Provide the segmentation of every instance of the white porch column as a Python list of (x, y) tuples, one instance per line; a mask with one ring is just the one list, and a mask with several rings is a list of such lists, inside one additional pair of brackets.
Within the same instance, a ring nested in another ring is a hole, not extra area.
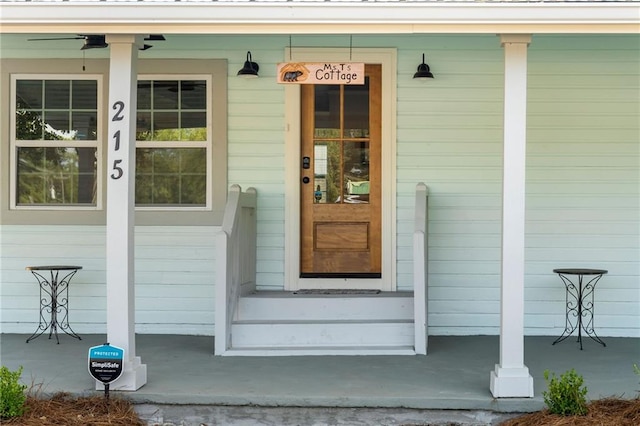
[[(135, 346), (135, 309), (134, 262), (135, 129), (137, 98), (137, 58), (138, 46), (142, 40), (134, 35), (109, 35), (106, 39), (110, 49), (110, 64), (108, 120), (107, 201), (106, 252), (107, 307), (107, 339), (110, 344), (124, 349), (123, 375), (110, 385), (111, 389), (136, 391), (147, 382), (146, 365), (141, 363), (140, 357), (136, 357)], [(102, 388), (102, 383), (97, 383), (97, 389)]]
[(504, 126), (503, 159), (502, 241), (500, 362), (491, 373), (490, 388), (494, 397), (533, 397), (533, 381), (528, 369), (524, 364), (524, 281), (525, 191), (526, 127), (527, 80), (527, 47), (531, 40), (531, 35), (501, 35), (501, 43), (504, 49), (505, 65), (504, 80)]

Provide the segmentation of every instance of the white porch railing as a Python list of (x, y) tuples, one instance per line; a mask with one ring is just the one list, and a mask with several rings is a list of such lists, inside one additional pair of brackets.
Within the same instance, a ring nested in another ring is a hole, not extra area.
[(428, 310), (427, 287), (428, 282), (427, 259), (428, 205), (428, 187), (423, 183), (418, 183), (416, 187), (415, 204), (415, 220), (413, 238), (413, 264), (414, 286), (414, 310), (415, 350), (416, 354), (421, 354), (426, 355), (428, 344), (428, 334), (427, 316)]
[(232, 185), (229, 190), (227, 203), (225, 208), (222, 229), (217, 236), (215, 313), (215, 354), (220, 355), (230, 349), (231, 341), (231, 324), (235, 314), (238, 300), (241, 295), (255, 290), (256, 272), (256, 240), (257, 236), (256, 221), (257, 191), (253, 188), (249, 188), (243, 193), (239, 185)]

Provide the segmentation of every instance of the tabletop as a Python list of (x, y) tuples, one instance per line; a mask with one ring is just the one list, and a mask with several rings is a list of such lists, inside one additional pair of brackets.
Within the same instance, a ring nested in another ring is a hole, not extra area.
[(24, 269), (32, 271), (47, 270), (79, 270), (83, 268), (81, 266), (59, 265), (50, 265), (48, 266), (28, 266)]
[(596, 269), (574, 268), (562, 268), (558, 269), (554, 269), (553, 272), (558, 274), (579, 275), (602, 275), (608, 273), (608, 270)]

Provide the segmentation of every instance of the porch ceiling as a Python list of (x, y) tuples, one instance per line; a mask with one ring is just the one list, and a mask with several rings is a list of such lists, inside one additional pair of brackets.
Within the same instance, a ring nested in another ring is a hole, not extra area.
[(53, 1), (36, 0), (28, 2), (10, 1), (2, 3), (0, 17), (0, 33), (131, 33), (196, 34), (273, 34), (398, 33), (402, 34), (425, 33), (640, 33), (640, 3), (634, 1), (606, 2), (501, 2), (441, 1), (375, 2), (259, 1), (245, 2), (225, 1), (213, 2), (191, 1), (172, 2), (162, 1)]

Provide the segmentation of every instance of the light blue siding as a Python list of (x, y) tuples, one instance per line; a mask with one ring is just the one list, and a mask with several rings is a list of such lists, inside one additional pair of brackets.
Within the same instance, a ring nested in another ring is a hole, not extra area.
[[(610, 270), (596, 288), (596, 329), (600, 336), (640, 336), (640, 73), (638, 36), (535, 36), (529, 49), (525, 309), (525, 333), (558, 336), (564, 324), (564, 288), (552, 269), (559, 267), (596, 267)], [(500, 309), (503, 53), (498, 37), (485, 35), (403, 35), (353, 36), (353, 47), (393, 47), (398, 48), (396, 177), (397, 227), (397, 287), (402, 290), (412, 289), (412, 237), (414, 192), (417, 181), (429, 185), (429, 334), (499, 334)], [(282, 290), (284, 277), (285, 133), (283, 87), (275, 82), (275, 68), (289, 45), (289, 36), (190, 36), (169, 36), (162, 48), (141, 52), (141, 58), (223, 58), (228, 60), (228, 183), (258, 189), (257, 283), (260, 290)], [(34, 329), (37, 316), (37, 286), (24, 267), (30, 264), (77, 263), (85, 267), (73, 280), (71, 291), (71, 322), (78, 333), (106, 331), (104, 226), (3, 226), (1, 230), (1, 320), (2, 331), (28, 333)], [(214, 227), (181, 227), (137, 227), (136, 232), (136, 280), (137, 330), (147, 333), (213, 334), (215, 265)], [(80, 57), (78, 44), (56, 44), (57, 51), (21, 41), (14, 35), (2, 35), (3, 57)], [(294, 46), (349, 47), (349, 36), (293, 36)], [(260, 79), (240, 80), (234, 74), (243, 64), (247, 49), (260, 65)], [(435, 78), (423, 83), (411, 78), (424, 52)], [(91, 57), (106, 57), (107, 51), (90, 51)]]
[[(100, 226), (2, 226), (1, 321), (3, 332), (31, 333), (37, 328), (39, 295), (37, 281), (24, 267), (31, 265), (70, 264), (84, 267), (72, 279), (69, 291), (69, 320), (74, 330), (80, 333), (106, 333), (106, 291), (105, 228)], [(137, 227), (135, 236), (136, 330), (143, 333), (213, 334), (215, 267), (214, 234), (219, 231), (217, 227)]]

